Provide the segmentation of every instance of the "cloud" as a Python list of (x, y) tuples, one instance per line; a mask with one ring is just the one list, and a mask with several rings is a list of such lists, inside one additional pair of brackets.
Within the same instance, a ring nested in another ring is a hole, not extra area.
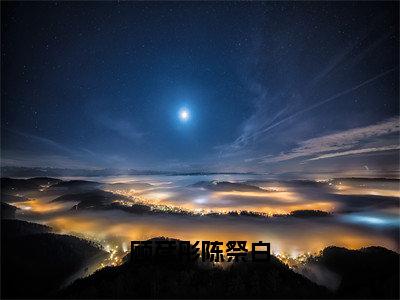
[[(345, 47), (335, 56), (333, 58), (323, 70), (312, 79), (308, 85), (308, 88), (313, 88), (320, 82), (324, 79), (326, 79), (331, 75), (337, 72), (340, 65), (346, 64), (347, 68), (352, 67), (364, 59), (369, 54), (373, 51), (386, 40), (391, 36), (392, 32), (389, 32), (376, 39), (376, 40), (366, 47), (361, 45), (366, 41), (371, 38), (368, 34), (364, 34), (364, 38), (353, 41), (349, 46)], [(360, 50), (358, 55), (354, 56), (350, 55), (358, 50)]]
[[(368, 153), (395, 150), (399, 150), (400, 146), (398, 145), (391, 145), (389, 146), (377, 147), (360, 149), (352, 150), (347, 151), (324, 154), (314, 158), (308, 159), (310, 161), (322, 159), (331, 158), (342, 156), (353, 155)], [(365, 168), (366, 166), (368, 170), (368, 168), (366, 165)]]
[[(393, 150), (393, 146), (385, 146), (362, 149), (351, 149), (360, 145), (360, 143), (369, 139), (391, 134), (394, 133), (398, 133), (400, 130), (398, 117), (393, 117), (383, 122), (364, 127), (356, 128), (316, 138), (309, 139), (300, 143), (299, 146), (286, 153), (282, 153), (276, 156), (265, 156), (260, 159), (262, 163), (272, 163), (279, 162), (301, 157), (313, 156), (313, 155), (335, 151), (340, 151), (321, 155), (319, 159), (324, 158), (339, 156), (381, 151)], [(309, 160), (314, 160), (319, 158), (311, 159)]]
[(278, 126), (283, 123), (292, 119), (304, 113), (314, 109), (334, 100), (340, 97), (356, 90), (375, 81), (380, 78), (390, 73), (396, 69), (392, 68), (373, 77), (357, 85), (342, 91), (330, 97), (316, 103), (287, 117), (284, 118), (277, 122), (272, 124), (261, 130), (254, 132), (252, 136), (253, 138), (259, 135), (267, 132)]
[[(288, 160), (298, 157), (320, 154), (317, 146), (310, 155), (306, 149), (289, 149), (295, 147), (300, 148), (304, 139), (310, 137), (310, 133), (314, 133), (318, 127), (324, 130), (322, 134), (331, 128), (338, 128), (340, 120), (323, 107), (339, 103), (337, 114), (341, 114), (342, 110), (357, 107), (350, 100), (360, 98), (365, 89), (373, 90), (375, 85), (380, 85), (392, 80), (392, 75), (397, 72), (398, 68), (391, 65), (382, 65), (382, 68), (365, 70), (361, 63), (366, 64), (383, 44), (389, 42), (392, 31), (385, 32), (373, 31), (366, 29), (360, 29), (355, 39), (349, 39), (337, 45), (333, 45), (336, 55), (320, 55), (325, 58), (317, 64), (311, 64), (307, 73), (300, 66), (303, 61), (298, 61), (297, 50), (292, 53), (286, 48), (288, 54), (285, 60), (279, 60), (280, 56), (275, 56), (271, 49), (283, 47), (287, 41), (284, 37), (268, 42), (261, 36), (252, 53), (253, 58), (245, 70), (243, 80), (249, 92), (249, 100), (253, 105), (253, 110), (246, 120), (241, 123), (236, 136), (227, 143), (214, 146), (216, 161), (228, 161), (232, 165), (258, 169), (263, 171), (264, 166), (252, 162), (274, 162)], [(372, 145), (353, 145), (349, 142), (336, 148), (332, 145), (325, 150), (335, 152), (346, 151), (355, 148), (370, 148), (386, 146), (392, 143), (386, 140)], [(354, 112), (354, 127), (359, 124), (360, 120), (364, 121), (371, 117), (371, 113), (367, 107)], [(374, 115), (374, 120), (380, 116), (381, 112), (377, 111)], [(303, 41), (300, 34), (298, 42), (300, 46)], [(346, 120), (344, 124), (351, 124), (351, 120)], [(289, 152), (279, 154), (280, 150)], [(371, 101), (366, 96), (365, 101)]]
[[(260, 137), (265, 135), (278, 126), (319, 107), (370, 84), (387, 75), (394, 71), (397, 68), (391, 68), (360, 83), (347, 89), (341, 91), (327, 98), (313, 104), (292, 114), (287, 115), (290, 106), (287, 105), (269, 118), (267, 117), (269, 108), (264, 104), (268, 96), (265, 90), (261, 86), (257, 85), (253, 87), (258, 94), (256, 101), (256, 113), (251, 116), (245, 123), (242, 129), (242, 132), (236, 140), (229, 144), (218, 146), (214, 148), (220, 152), (224, 152), (224, 157), (234, 156), (241, 153), (248, 146), (251, 141), (255, 141), (259, 142)], [(301, 95), (295, 93), (288, 96), (289, 100), (297, 101), (301, 100)], [(292, 153), (287, 159), (281, 159), (285, 160), (304, 155)], [(279, 101), (278, 97), (273, 97), (269, 100)], [(338, 150), (342, 148), (330, 149), (331, 150)], [(272, 157), (270, 161), (274, 161)]]

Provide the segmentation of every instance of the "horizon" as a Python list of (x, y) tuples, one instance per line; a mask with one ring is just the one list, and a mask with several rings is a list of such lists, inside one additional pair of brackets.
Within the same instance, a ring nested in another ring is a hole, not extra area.
[[(243, 172), (223, 171), (191, 170), (184, 171), (170, 170), (144, 169), (100, 168), (87, 169), (79, 168), (38, 167), (6, 166), (1, 166), (0, 171), (2, 177), (19, 178), (52, 177), (56, 178), (63, 177), (98, 177), (117, 176), (132, 175), (141, 176), (156, 175), (163, 176), (217, 175), (247, 175), (261, 175), (267, 178), (283, 180), (311, 180), (316, 181), (343, 178), (386, 179), (400, 180), (400, 176), (398, 170), (387, 170), (380, 173), (375, 171), (372, 175), (370, 172), (343, 173), (341, 172), (333, 173), (329, 171), (315, 173), (295, 172), (278, 173), (264, 172)], [(50, 172), (50, 174), (45, 173)]]

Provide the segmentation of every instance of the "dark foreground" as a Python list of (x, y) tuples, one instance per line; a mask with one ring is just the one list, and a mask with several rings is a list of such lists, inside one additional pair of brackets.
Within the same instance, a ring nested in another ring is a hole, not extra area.
[(127, 261), (119, 267), (107, 267), (86, 278), (77, 280), (67, 288), (60, 288), (65, 280), (85, 265), (94, 256), (101, 257), (106, 255), (96, 244), (70, 236), (51, 233), (51, 228), (37, 224), (16, 220), (2, 220), (1, 253), (2, 272), (1, 281), (1, 298), (386, 298), (399, 299), (399, 254), (380, 247), (371, 247), (358, 250), (350, 250), (334, 247), (328, 247), (317, 257), (310, 261), (310, 265), (323, 267), (336, 275), (341, 280), (335, 291), (331, 291), (298, 274), (273, 256), (270, 262), (256, 263), (249, 262), (233, 264), (225, 269), (219, 267), (195, 263), (169, 262), (139, 263), (131, 264)]

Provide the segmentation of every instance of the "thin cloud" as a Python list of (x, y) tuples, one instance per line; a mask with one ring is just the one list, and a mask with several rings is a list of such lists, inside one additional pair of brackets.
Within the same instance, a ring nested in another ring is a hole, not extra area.
[[(391, 145), (389, 146), (379, 147), (369, 148), (359, 149), (346, 151), (333, 153), (325, 154), (319, 156), (314, 158), (308, 159), (308, 161), (312, 161), (317, 160), (331, 158), (343, 156), (353, 155), (369, 153), (378, 152), (388, 151), (395, 150), (399, 150), (400, 146), (398, 145)], [(366, 165), (367, 169), (368, 171), (368, 168)]]
[(321, 106), (344, 95), (345, 95), (358, 89), (373, 82), (382, 77), (390, 73), (396, 69), (392, 68), (373, 77), (357, 85), (345, 90), (338, 93), (328, 98), (314, 104), (302, 110), (301, 110), (294, 114), (283, 119), (278, 122), (273, 124), (262, 130), (254, 133), (254, 136), (267, 132), (279, 125), (300, 115), (311, 110)]
[[(300, 143), (299, 146), (286, 153), (282, 153), (276, 156), (265, 156), (261, 158), (261, 163), (270, 163), (279, 162), (301, 157), (305, 157), (327, 152), (338, 151), (342, 153), (350, 153), (349, 149), (356, 147), (361, 142), (373, 138), (400, 132), (399, 120), (398, 117), (393, 117), (383, 122), (364, 127), (360, 127), (320, 137), (307, 140)], [(369, 149), (382, 149), (385, 147), (375, 147)], [(351, 151), (357, 151), (355, 148)], [(351, 154), (357, 154), (355, 152)], [(333, 157), (335, 157), (332, 152)]]
[[(394, 71), (397, 68), (391, 68), (354, 86), (337, 93), (332, 96), (327, 98), (301, 110), (278, 121), (276, 121), (279, 117), (285, 113), (288, 107), (286, 107), (266, 122), (259, 124), (257, 116), (260, 114), (258, 112), (250, 118), (246, 124), (242, 133), (236, 140), (229, 144), (216, 147), (216, 149), (226, 152), (235, 152), (239, 151), (248, 145), (249, 141), (257, 139), (260, 135), (265, 134), (276, 127), (301, 115), (330, 102), (370, 84)], [(265, 97), (267, 95), (263, 95), (261, 98)], [(296, 155), (290, 158), (298, 157)]]

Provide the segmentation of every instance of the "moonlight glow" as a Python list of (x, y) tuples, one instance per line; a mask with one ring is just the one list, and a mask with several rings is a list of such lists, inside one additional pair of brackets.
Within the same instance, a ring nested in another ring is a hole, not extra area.
[(189, 111), (185, 108), (184, 108), (179, 111), (179, 119), (183, 122), (185, 122), (189, 120), (190, 119), (190, 115)]

